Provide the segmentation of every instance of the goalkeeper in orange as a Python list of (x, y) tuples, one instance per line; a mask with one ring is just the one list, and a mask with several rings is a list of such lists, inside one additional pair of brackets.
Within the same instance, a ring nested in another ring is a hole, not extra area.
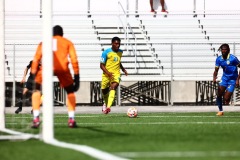
[(121, 42), (120, 38), (116, 37), (113, 37), (112, 40), (112, 47), (103, 51), (101, 58), (100, 64), (100, 68), (101, 68), (103, 72), (102, 77), (102, 81), (101, 86), (104, 103), (102, 108), (102, 112), (106, 114), (107, 114), (111, 111), (111, 107), (115, 97), (116, 89), (118, 88), (121, 78), (120, 69), (124, 72), (126, 76), (128, 75), (127, 71), (125, 69), (122, 65), (121, 63), (121, 59), (123, 52), (120, 48), (120, 44)]
[[(79, 72), (79, 68), (76, 51), (74, 46), (72, 42), (67, 39), (63, 37), (63, 30), (61, 26), (57, 25), (53, 27), (53, 61), (54, 59), (53, 65), (54, 75), (58, 77), (61, 87), (63, 87), (67, 93), (67, 97), (68, 117), (69, 117), (68, 124), (69, 128), (73, 128), (77, 127), (76, 122), (74, 119), (76, 103), (76, 98), (74, 93), (78, 90), (80, 85), (79, 80), (80, 79)], [(32, 128), (38, 128), (40, 124), (39, 113), (40, 115), (40, 103), (41, 95), (40, 90), (42, 82), (42, 68), (38, 69), (38, 66), (42, 58), (42, 43), (40, 43), (35, 54), (32, 65), (31, 69), (31, 73), (34, 75), (36, 84), (35, 89), (33, 92), (32, 97), (33, 116), (34, 116)], [(70, 58), (74, 73), (74, 80), (67, 65), (69, 64), (68, 58), (69, 56)], [(48, 106), (51, 107), (53, 106)]]

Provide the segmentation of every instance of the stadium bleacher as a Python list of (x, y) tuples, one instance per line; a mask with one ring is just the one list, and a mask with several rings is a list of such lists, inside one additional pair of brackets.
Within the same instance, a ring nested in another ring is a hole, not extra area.
[[(234, 15), (229, 18), (224, 18), (221, 14), (221, 18), (217, 15), (209, 17), (197, 17), (186, 15), (171, 16), (170, 12), (168, 16), (159, 16), (155, 17), (151, 14), (144, 14), (138, 13), (138, 17), (132, 16), (126, 17), (119, 17), (119, 15), (106, 15), (78, 16), (64, 19), (58, 16), (54, 17), (54, 24), (61, 24), (64, 29), (64, 36), (72, 40), (77, 50), (81, 72), (82, 81), (90, 81), (95, 80), (100, 81), (101, 77), (101, 71), (99, 67), (99, 61), (102, 51), (107, 48), (111, 47), (111, 38), (118, 35), (122, 40), (122, 45), (121, 47), (124, 51), (122, 62), (131, 76), (123, 78), (126, 80), (138, 79), (140, 74), (143, 79), (150, 76), (152, 80), (157, 80), (161, 79), (169, 80), (172, 74), (175, 79), (181, 78), (185, 76), (186, 80), (199, 78), (206, 79), (212, 74), (216, 57), (219, 54), (217, 50), (221, 43), (229, 43), (232, 52), (238, 56), (240, 51), (240, 29), (239, 31), (240, 24), (239, 15)], [(5, 76), (11, 79), (14, 71), (13, 67), (15, 66), (15, 79), (20, 80), (27, 62), (31, 60), (35, 52), (37, 45), (41, 40), (41, 19), (38, 17), (30, 16), (23, 19), (25, 20), (6, 19), (6, 29), (5, 33), (6, 51), (6, 60), (9, 64), (6, 68)]]

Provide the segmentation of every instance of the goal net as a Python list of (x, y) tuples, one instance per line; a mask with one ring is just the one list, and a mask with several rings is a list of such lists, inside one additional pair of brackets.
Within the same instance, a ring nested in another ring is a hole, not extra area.
[[(43, 68), (43, 85), (42, 90), (45, 97), (43, 100), (42, 114), (41, 118), (43, 122), (40, 129), (36, 131), (31, 129), (30, 126), (32, 119), (32, 115), (28, 115), (24, 114), (18, 115), (10, 114), (6, 112), (5, 97), (5, 65), (5, 54), (0, 54), (0, 71), (1, 75), (0, 85), (1, 89), (0, 94), (0, 99), (1, 103), (0, 108), (0, 139), (9, 139), (13, 140), (16, 139), (20, 139), (39, 138), (46, 142), (53, 140), (53, 94), (52, 87), (53, 89), (52, 68), (52, 56), (48, 56), (52, 54), (52, 12), (51, 6), (52, 8), (52, 1), (44, 1), (44, 6), (43, 11), (44, 17), (42, 20), (42, 26), (43, 34), (42, 32), (43, 50), (43, 56), (42, 60)], [(0, 27), (0, 33), (1, 41), (0, 47), (1, 53), (5, 53), (5, 23), (4, 0), (1, 0), (0, 11), (1, 22)], [(15, 73), (13, 73), (13, 83), (15, 83)], [(43, 107), (47, 105), (49, 107)]]

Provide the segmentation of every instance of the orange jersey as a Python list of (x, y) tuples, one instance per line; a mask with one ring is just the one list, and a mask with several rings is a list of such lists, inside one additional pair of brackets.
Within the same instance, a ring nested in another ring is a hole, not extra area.
[[(79, 68), (76, 51), (72, 42), (63, 37), (59, 36), (54, 36), (53, 39), (53, 49), (54, 57), (53, 55), (54, 63), (54, 67), (53, 65), (54, 72), (58, 72), (67, 71), (69, 70), (68, 65), (69, 64), (68, 57), (70, 58), (73, 68), (74, 74), (79, 74)], [(31, 73), (36, 74), (38, 69), (38, 65), (42, 58), (42, 44), (41, 42), (38, 46), (37, 50), (34, 57), (31, 69)]]

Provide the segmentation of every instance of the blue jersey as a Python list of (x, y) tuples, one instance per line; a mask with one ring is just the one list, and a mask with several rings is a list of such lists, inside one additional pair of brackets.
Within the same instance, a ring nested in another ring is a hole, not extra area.
[(123, 52), (120, 48), (118, 51), (118, 52), (113, 51), (112, 48), (110, 48), (104, 51), (103, 52), (101, 58), (101, 63), (105, 64), (106, 69), (110, 72), (114, 74), (120, 74), (120, 65), (121, 59)]
[(223, 69), (223, 73), (222, 77), (224, 77), (230, 80), (230, 79), (235, 80), (237, 79), (238, 75), (238, 66), (240, 62), (239, 61), (237, 57), (231, 54), (229, 54), (227, 58), (228, 59), (223, 59), (223, 57), (222, 56), (218, 56), (216, 60), (215, 66), (218, 67), (222, 67)]

